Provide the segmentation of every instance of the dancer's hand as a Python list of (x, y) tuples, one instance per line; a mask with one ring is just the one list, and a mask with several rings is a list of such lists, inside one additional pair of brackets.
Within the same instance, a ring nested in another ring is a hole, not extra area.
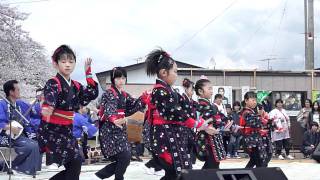
[(205, 129), (205, 132), (209, 134), (210, 135), (212, 135), (219, 134), (219, 130), (218, 130), (215, 128), (211, 126), (209, 126), (209, 127)]
[(43, 116), (48, 117), (46, 116), (51, 116), (53, 112), (54, 108), (52, 106), (48, 106), (46, 107), (42, 107), (41, 112)]
[[(85, 68), (84, 66), (86, 74), (89, 72), (87, 72), (91, 66), (92, 60), (91, 58), (87, 58), (85, 61)], [(91, 68), (90, 71), (89, 73), (91, 73)]]
[(127, 121), (127, 119), (125, 118), (121, 118), (116, 120), (115, 119), (114, 124), (120, 128), (122, 128), (122, 125), (126, 123)]

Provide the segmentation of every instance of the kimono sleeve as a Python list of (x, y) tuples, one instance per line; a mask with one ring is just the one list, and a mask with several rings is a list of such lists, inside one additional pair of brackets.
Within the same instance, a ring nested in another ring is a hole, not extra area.
[(8, 118), (6, 110), (7, 112), (7, 109), (5, 105), (7, 104), (2, 101), (0, 101), (0, 129), (3, 129), (8, 123)]
[(51, 80), (48, 80), (44, 88), (44, 101), (43, 105), (45, 105), (55, 107), (58, 99), (59, 90), (58, 83), (53, 79), (49, 79)]
[(133, 98), (130, 94), (127, 94), (126, 101), (126, 116), (129, 116), (133, 114), (138, 111), (143, 111), (145, 107), (145, 105), (142, 101), (141, 97), (140, 97), (137, 99)]
[(84, 86), (80, 84), (79, 95), (79, 101), (82, 106), (85, 106), (89, 104), (90, 102), (91, 101), (97, 98), (99, 94), (99, 90), (98, 85), (95, 81), (94, 86), (93, 83), (86, 86)]

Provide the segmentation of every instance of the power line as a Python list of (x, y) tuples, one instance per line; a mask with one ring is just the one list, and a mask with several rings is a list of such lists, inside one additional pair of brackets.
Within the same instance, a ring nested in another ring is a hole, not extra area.
[(275, 9), (274, 9), (260, 25), (254, 32), (250, 37), (246, 43), (245, 44), (245, 45), (238, 48), (237, 48), (231, 56), (232, 59), (236, 54), (237, 56), (238, 52), (247, 47), (254, 38), (257, 33), (262, 29), (263, 29), (264, 25), (266, 25), (266, 24), (274, 14), (280, 7), (279, 7)]
[(206, 24), (191, 36), (173, 51), (172, 54), (176, 52), (182, 48), (189, 42), (193, 39), (202, 31), (206, 28), (219, 17), (223, 15), (226, 11), (232, 7), (238, 0), (234, 0), (233, 2), (228, 5), (230, 6), (228, 6), (219, 14), (213, 18)]
[(281, 18), (279, 23), (278, 30), (275, 37), (273, 46), (271, 50), (271, 54), (273, 54), (277, 43), (278, 37), (280, 33), (281, 27), (284, 17), (286, 13), (287, 4), (288, 0), (285, 1), (287, 2), (285, 2)]
[(22, 4), (37, 3), (41, 2), (49, 1), (51, 0), (31, 0), (29, 1), (25, 1), (15, 2), (3, 3), (7, 5)]

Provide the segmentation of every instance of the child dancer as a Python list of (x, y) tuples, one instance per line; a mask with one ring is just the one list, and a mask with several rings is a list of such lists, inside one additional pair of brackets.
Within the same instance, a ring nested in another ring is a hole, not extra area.
[(273, 121), (270, 119), (268, 113), (264, 110), (264, 106), (262, 104), (258, 104), (257, 106), (258, 114), (259, 118), (261, 118), (262, 126), (263, 124), (262, 129), (260, 132), (260, 133), (262, 137), (263, 143), (266, 149), (267, 155), (267, 156), (263, 161), (263, 167), (267, 167), (272, 157), (273, 151), (272, 146), (271, 133), (274, 127)]
[[(191, 81), (187, 78), (186, 77), (183, 81), (182, 85), (184, 88), (184, 92), (182, 95), (186, 104), (186, 111), (191, 118), (196, 119), (197, 117), (197, 112), (196, 112), (198, 105), (198, 103), (192, 99), (192, 97), (194, 93), (194, 82)], [(196, 149), (195, 144), (196, 146), (195, 139), (195, 135), (196, 129), (190, 129), (190, 132), (186, 131), (186, 136), (190, 136), (189, 141), (190, 139), (189, 146), (191, 152), (192, 164), (195, 164), (196, 162)]]
[(42, 150), (47, 153), (48, 159), (47, 165), (54, 163), (58, 164), (59, 166), (64, 165), (65, 169), (51, 178), (53, 180), (78, 180), (81, 169), (81, 161), (76, 140), (73, 136), (73, 122), (74, 112), (82, 105), (84, 106), (88, 104), (98, 96), (98, 84), (92, 79), (91, 68), (92, 59), (88, 58), (85, 63), (85, 70), (87, 83), (87, 87), (85, 87), (78, 82), (70, 79), (70, 76), (74, 69), (76, 62), (76, 56), (70, 47), (66, 45), (63, 45), (56, 49), (52, 57), (53, 64), (58, 72), (56, 76), (48, 80), (44, 88), (44, 102), (42, 105), (42, 120), (39, 129), (39, 145)]
[[(146, 173), (147, 174), (152, 175), (156, 175), (163, 176), (163, 172), (162, 167), (156, 162), (157, 158), (153, 152), (152, 149), (150, 140), (150, 136), (151, 132), (150, 130), (152, 122), (151, 115), (151, 108), (148, 108), (146, 112), (145, 113), (144, 120), (143, 137), (144, 147), (148, 149), (148, 151), (152, 154), (152, 158), (146, 163), (145, 164), (145, 168), (144, 169)], [(151, 91), (149, 91), (146, 100), (146, 104), (148, 107), (153, 106), (151, 103)]]
[(111, 83), (111, 87), (103, 94), (101, 104), (104, 109), (104, 117), (100, 123), (99, 135), (102, 152), (105, 157), (109, 159), (113, 162), (97, 172), (96, 176), (102, 179), (110, 177), (115, 174), (115, 180), (123, 180), (125, 172), (130, 163), (131, 156), (131, 152), (130, 145), (127, 138), (126, 125), (126, 117), (133, 114), (139, 110), (143, 111), (145, 105), (144, 100), (142, 103), (142, 97), (138, 99), (134, 99), (127, 93), (123, 90), (123, 86), (126, 84), (127, 78), (127, 74), (125, 69), (121, 67), (114, 67), (110, 74)]
[(199, 105), (199, 109), (198, 110), (203, 119), (210, 119), (214, 120), (209, 125), (214, 128), (214, 135), (211, 135), (203, 131), (198, 132), (197, 137), (197, 146), (198, 158), (202, 161), (206, 161), (202, 169), (218, 169), (221, 160), (225, 159), (226, 153), (223, 144), (223, 140), (219, 130), (223, 128), (223, 124), (219, 115), (217, 106), (210, 103), (210, 99), (213, 92), (211, 82), (207, 79), (201, 79), (196, 82), (195, 89), (196, 93), (199, 97), (198, 101)]
[(172, 87), (177, 78), (177, 65), (173, 59), (163, 50), (153, 50), (147, 57), (146, 63), (147, 65), (147, 73), (149, 76), (153, 75), (157, 75), (158, 78), (151, 95), (151, 103), (154, 107), (148, 106), (149, 110), (151, 113), (151, 120), (152, 124), (150, 142), (151, 140), (151, 145), (158, 162), (165, 171), (165, 176), (161, 178), (162, 180), (173, 179), (177, 178), (182, 169), (191, 169), (192, 165), (190, 157), (190, 151), (188, 148), (189, 137), (183, 136), (184, 131), (190, 131), (189, 128), (195, 128), (206, 129), (210, 133), (212, 133), (212, 128), (206, 128), (206, 123), (202, 120), (197, 121), (188, 115), (185, 111), (184, 101), (181, 95), (178, 94)]
[(253, 168), (254, 166), (258, 167), (262, 167), (264, 161), (267, 157), (266, 147), (264, 146), (263, 139), (261, 135), (262, 126), (263, 126), (261, 118), (258, 115), (254, 109), (255, 109), (257, 105), (256, 98), (256, 94), (253, 92), (247, 92), (244, 96), (244, 107), (241, 114), (240, 121), (241, 130), (244, 137), (245, 150), (249, 155), (250, 159), (247, 165), (246, 164), (246, 168)]

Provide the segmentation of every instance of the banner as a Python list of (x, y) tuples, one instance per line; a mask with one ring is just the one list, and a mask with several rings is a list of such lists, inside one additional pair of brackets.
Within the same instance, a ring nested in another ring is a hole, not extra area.
[(212, 101), (214, 101), (214, 96), (217, 94), (221, 94), (223, 98), (222, 97), (223, 103), (224, 105), (228, 104), (232, 105), (233, 101), (232, 96), (232, 86), (213, 86), (213, 92)]
[(318, 90), (312, 90), (312, 102), (318, 101), (319, 103), (320, 101), (320, 91)]
[(270, 96), (268, 95), (272, 92), (270, 91), (257, 91), (257, 103), (262, 103), (263, 100), (268, 96)]
[(241, 98), (242, 102), (244, 99), (244, 95), (248, 92), (250, 91), (250, 87), (248, 86), (242, 86), (241, 89)]

